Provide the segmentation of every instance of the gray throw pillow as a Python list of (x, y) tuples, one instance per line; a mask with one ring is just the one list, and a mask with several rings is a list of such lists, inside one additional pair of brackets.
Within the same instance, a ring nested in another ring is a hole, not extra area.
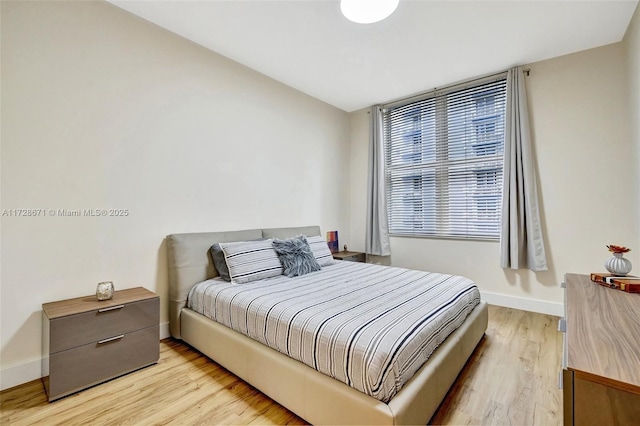
[(274, 239), (273, 246), (283, 267), (284, 275), (291, 277), (303, 275), (312, 272), (320, 270), (321, 268), (314, 255), (309, 245), (305, 236), (301, 235), (300, 236), (283, 240)]
[(228, 267), (226, 262), (224, 253), (218, 242), (210, 248), (210, 252), (214, 266), (218, 273), (221, 278), (226, 281), (230, 282), (231, 280)]

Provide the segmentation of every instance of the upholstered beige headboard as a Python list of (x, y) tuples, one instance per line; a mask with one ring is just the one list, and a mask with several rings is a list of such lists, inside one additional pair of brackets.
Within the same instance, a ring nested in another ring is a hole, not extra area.
[(208, 252), (213, 243), (254, 240), (262, 238), (288, 238), (299, 235), (315, 236), (321, 235), (319, 226), (307, 226), (303, 227), (257, 229), (221, 232), (172, 234), (167, 236), (168, 272), (169, 288), (170, 330), (172, 337), (181, 338), (180, 327), (180, 311), (185, 307), (188, 294), (193, 285), (204, 280), (218, 276)]

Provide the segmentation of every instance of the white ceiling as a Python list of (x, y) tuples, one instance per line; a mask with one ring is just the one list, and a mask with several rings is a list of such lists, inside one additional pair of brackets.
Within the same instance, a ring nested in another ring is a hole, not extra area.
[(517, 0), (496, 1), (474, 0), (469, 1), (401, 0), (398, 8), (392, 16), (376, 24), (355, 24), (341, 16), (339, 0), (295, 0), (284, 1), (262, 0), (199, 0), (107, 0), (115, 5), (283, 83), (348, 112), (422, 92), (435, 87), (537, 61), (621, 41), (639, 0), (539, 1)]

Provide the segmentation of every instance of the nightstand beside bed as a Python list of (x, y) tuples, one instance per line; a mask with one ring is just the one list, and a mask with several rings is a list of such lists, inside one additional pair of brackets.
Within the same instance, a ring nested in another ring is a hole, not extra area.
[(99, 302), (94, 295), (42, 304), (43, 341), (42, 374), (48, 400), (52, 401), (135, 370), (157, 363), (159, 358), (159, 297), (154, 293), (141, 287), (116, 291), (112, 299)]
[(351, 251), (343, 251), (337, 252), (332, 253), (334, 259), (339, 260), (349, 261), (356, 262), (366, 262), (366, 257), (365, 253), (361, 252)]

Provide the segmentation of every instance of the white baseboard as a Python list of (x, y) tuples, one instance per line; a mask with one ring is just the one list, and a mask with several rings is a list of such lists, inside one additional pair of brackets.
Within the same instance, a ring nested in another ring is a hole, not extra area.
[(160, 340), (170, 337), (170, 333), (169, 322), (165, 322), (167, 323), (161, 323), (159, 327), (159, 330)]
[(0, 390), (4, 390), (25, 383), (41, 378), (41, 359), (37, 359), (28, 362), (1, 369), (0, 372)]
[(563, 303), (546, 301), (515, 296), (512, 296), (489, 292), (481, 291), (482, 300), (486, 301), (488, 304), (506, 307), (533, 312), (562, 317), (564, 314), (564, 308)]
[[(37, 359), (20, 364), (0, 369), (0, 391), (7, 389), (41, 378), (42, 372), (41, 359)], [(169, 327), (169, 323), (160, 323), (159, 330), (160, 340), (170, 337)]]

